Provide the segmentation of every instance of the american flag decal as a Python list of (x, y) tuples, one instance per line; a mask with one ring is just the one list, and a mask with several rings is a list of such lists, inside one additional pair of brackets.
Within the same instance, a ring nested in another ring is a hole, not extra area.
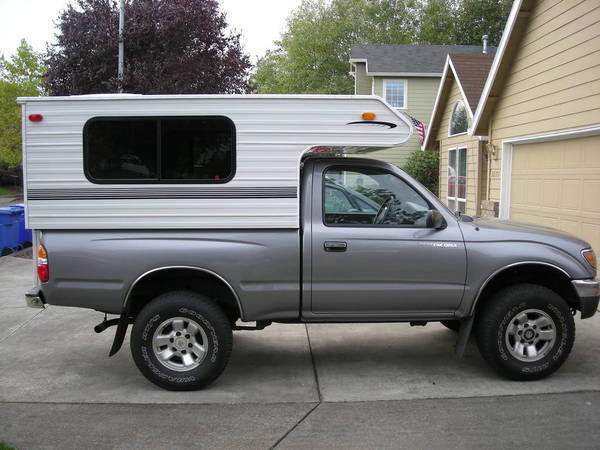
[(410, 118), (418, 133), (420, 137), (420, 142), (422, 145), (425, 135), (425, 124), (417, 119), (409, 115), (409, 119)]

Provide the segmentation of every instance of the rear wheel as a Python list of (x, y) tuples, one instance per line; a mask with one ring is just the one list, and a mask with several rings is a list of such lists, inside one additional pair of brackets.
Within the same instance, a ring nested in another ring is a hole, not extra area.
[(519, 284), (502, 290), (494, 296), (480, 313), (477, 319), (477, 343), (483, 358), (500, 373), (509, 379), (518, 380), (533, 380), (540, 379), (554, 372), (564, 363), (572, 348), (575, 336), (575, 324), (570, 310), (565, 300), (553, 291), (542, 286), (530, 284)]
[(131, 350), (135, 363), (145, 377), (158, 386), (171, 390), (194, 390), (208, 385), (220, 375), (228, 362), (232, 346), (232, 331), (230, 322), (226, 315), (214, 302), (196, 292), (180, 291), (162, 294), (145, 306), (136, 318), (131, 335)]

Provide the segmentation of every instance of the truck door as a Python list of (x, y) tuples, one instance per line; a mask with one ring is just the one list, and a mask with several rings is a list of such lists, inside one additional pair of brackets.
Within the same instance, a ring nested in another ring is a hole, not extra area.
[(444, 210), (446, 226), (442, 229), (426, 228), (426, 216), (428, 211), (435, 208), (432, 198), (428, 199), (402, 178), (402, 172), (391, 169), (387, 164), (348, 159), (344, 161), (321, 160), (313, 162), (312, 180), (311, 235), (304, 245), (310, 245), (310, 294), (305, 297), (311, 308), (305, 303), (304, 312), (305, 316), (338, 317), (367, 316), (416, 315), (443, 317), (451, 315), (458, 307), (463, 295), (466, 270), (466, 252), (461, 232), (454, 217)]

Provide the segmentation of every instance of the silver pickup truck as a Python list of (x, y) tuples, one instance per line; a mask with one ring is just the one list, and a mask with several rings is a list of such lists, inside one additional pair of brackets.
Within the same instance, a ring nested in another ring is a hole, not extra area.
[[(458, 332), (457, 350), (461, 353), (473, 328), (482, 356), (505, 377), (520, 380), (540, 379), (561, 367), (573, 346), (575, 331), (573, 316), (577, 310), (586, 319), (595, 313), (599, 302), (593, 253), (586, 242), (550, 229), (522, 224), (457, 217), (424, 187), (396, 167), (375, 160), (351, 158), (308, 158), (302, 167), (301, 222), (300, 230), (156, 231), (44, 231), (40, 240), (50, 277), (39, 289), (29, 293), (30, 302), (85, 307), (121, 316), (98, 327), (119, 323), (111, 355), (120, 348), (128, 324), (132, 323), (131, 350), (137, 366), (148, 379), (164, 388), (178, 390), (201, 388), (215, 379), (225, 369), (232, 347), (232, 330), (267, 327), (270, 323), (405, 322), (421, 325), (435, 320)], [(240, 321), (256, 322), (255, 328), (239, 325)], [(68, 280), (92, 280), (85, 284)]]
[(227, 95), (152, 96), (107, 94), (103, 95), (19, 99), (23, 106), (24, 176), (27, 226), (34, 230), (36, 285), (25, 295), (29, 306), (61, 305), (87, 308), (119, 316), (98, 324), (96, 332), (117, 325), (110, 356), (119, 350), (131, 323), (131, 351), (138, 368), (153, 383), (173, 391), (205, 387), (224, 370), (232, 350), (232, 330), (262, 329), (272, 323), (408, 322), (415, 326), (438, 321), (457, 332), (456, 354), (461, 357), (471, 333), (475, 335), (482, 355), (502, 376), (518, 380), (537, 380), (557, 370), (568, 356), (575, 338), (574, 314), (584, 319), (595, 314), (599, 299), (595, 256), (588, 243), (551, 229), (501, 221), (486, 221), (452, 213), (437, 197), (400, 169), (376, 160), (344, 157), (402, 144), (412, 135), (412, 122), (380, 98), (372, 96), (309, 96)]

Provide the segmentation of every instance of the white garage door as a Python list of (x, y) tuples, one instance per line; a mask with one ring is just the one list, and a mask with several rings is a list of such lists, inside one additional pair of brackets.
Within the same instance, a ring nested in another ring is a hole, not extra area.
[(510, 216), (512, 220), (553, 227), (575, 235), (589, 242), (598, 254), (600, 253), (600, 136), (549, 142), (517, 145), (513, 146), (510, 210)]

